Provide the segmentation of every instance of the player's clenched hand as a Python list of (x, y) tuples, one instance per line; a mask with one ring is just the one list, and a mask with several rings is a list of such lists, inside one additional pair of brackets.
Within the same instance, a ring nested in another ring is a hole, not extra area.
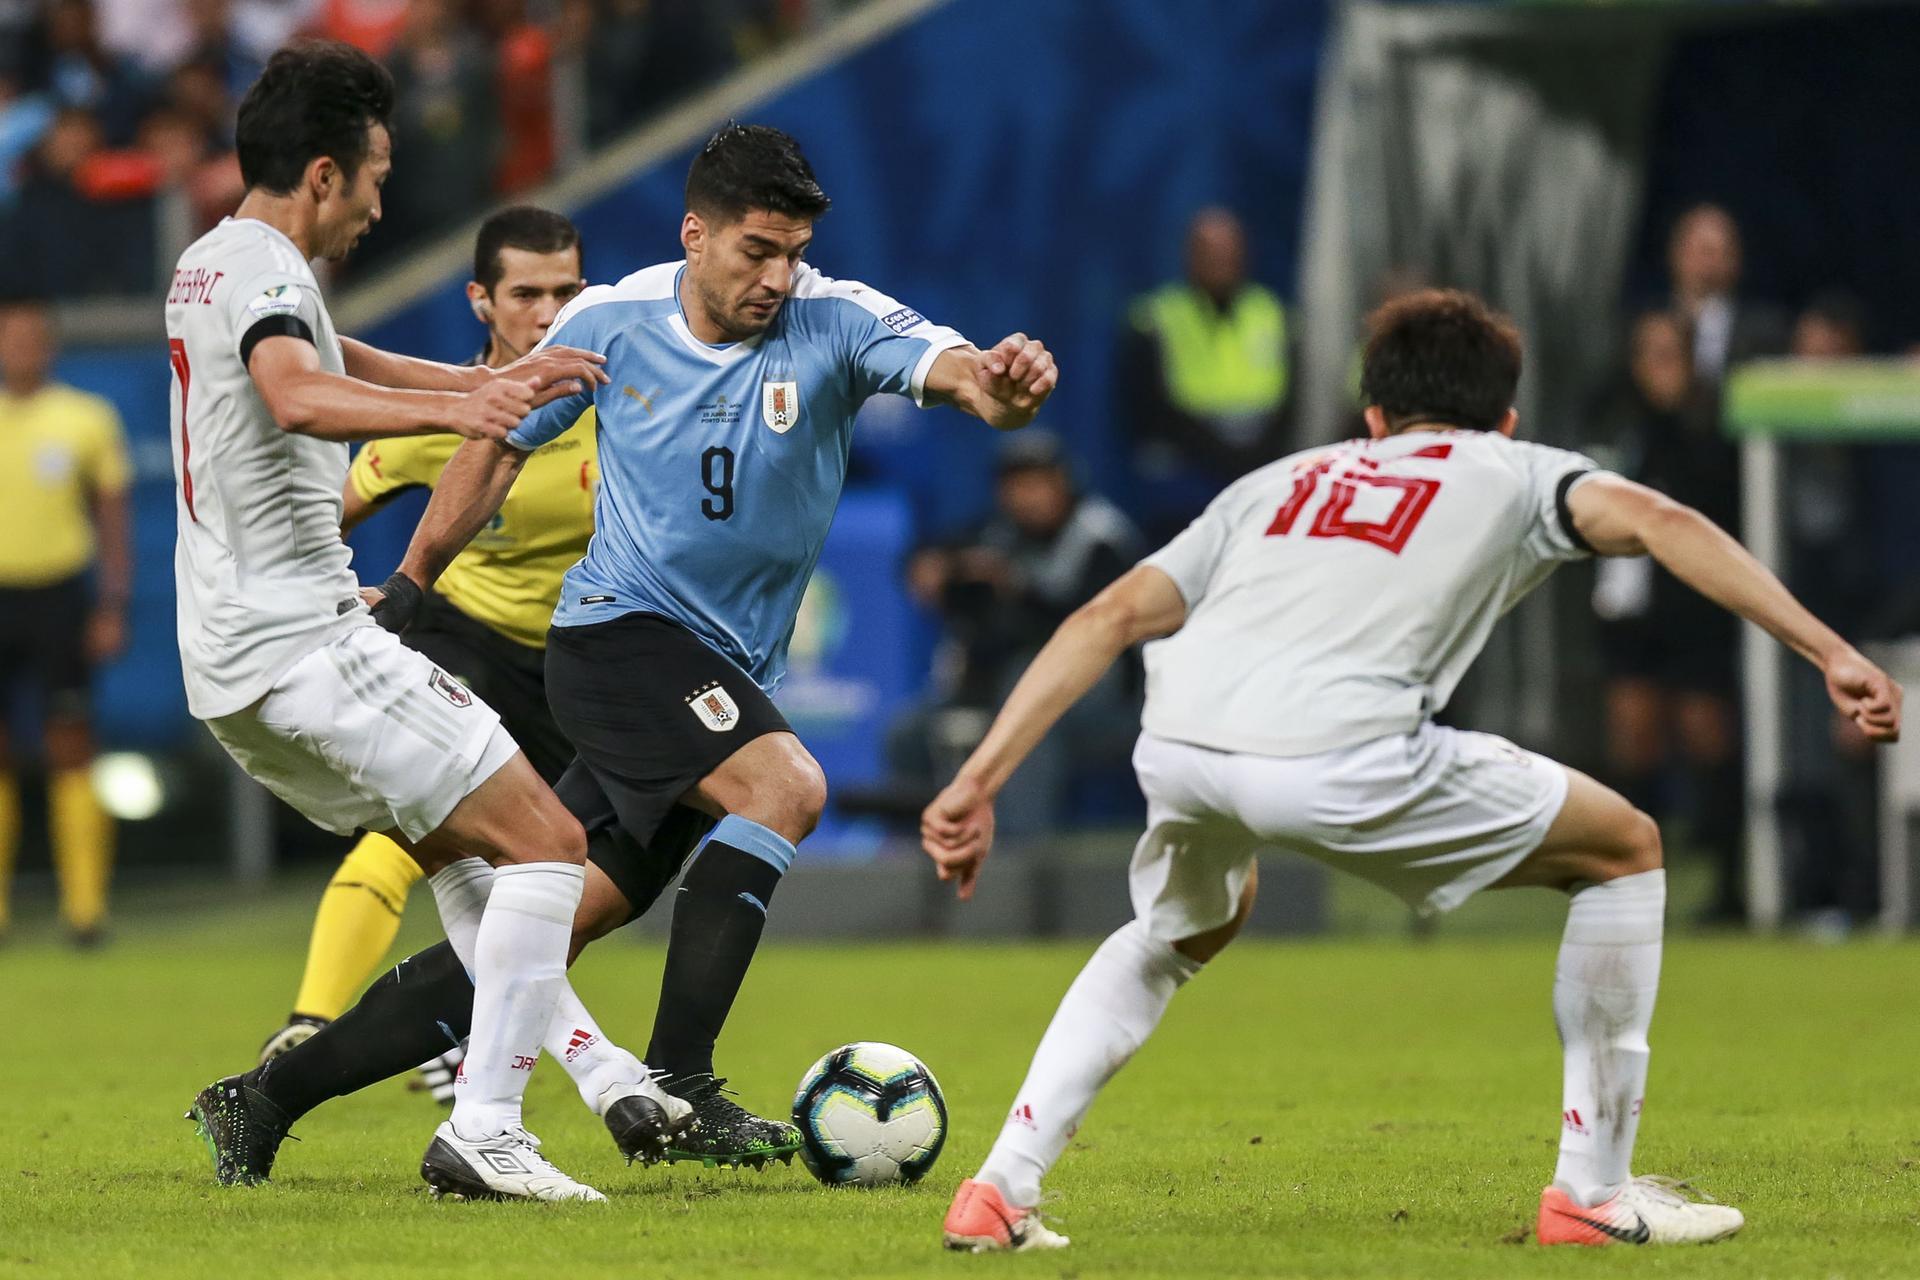
[(504, 367), (500, 374), (518, 379), (533, 378), (535, 391), (533, 405), (538, 407), (554, 400), (582, 393), (610, 381), (604, 369), (605, 357), (601, 354), (564, 346), (552, 346), (534, 352)]
[(1903, 695), (1901, 686), (1874, 664), (1858, 653), (1848, 650), (1827, 663), (1824, 674), (1833, 704), (1870, 740), (1883, 743), (1897, 741), (1900, 735)]
[(461, 436), (472, 439), (500, 440), (513, 430), (535, 406), (535, 386), (531, 378), (498, 376), (476, 389), (465, 393), (458, 398), (447, 425)]
[(1059, 374), (1052, 354), (1040, 340), (1015, 332), (982, 354), (974, 370), (976, 382), (987, 396), (1011, 410), (1020, 420), (1018, 426), (1031, 419), (1055, 388)]
[(927, 806), (922, 819), (922, 846), (935, 863), (939, 880), (957, 882), (957, 896), (963, 901), (970, 899), (982, 866), (991, 848), (994, 832), (993, 799), (971, 781), (955, 779)]

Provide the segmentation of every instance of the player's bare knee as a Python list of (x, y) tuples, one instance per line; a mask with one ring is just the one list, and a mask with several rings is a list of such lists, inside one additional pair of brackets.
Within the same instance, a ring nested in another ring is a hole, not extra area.
[(546, 803), (536, 806), (524, 815), (507, 838), (499, 842), (501, 861), (510, 863), (562, 862), (581, 866), (586, 861), (587, 841), (585, 833), (577, 819), (549, 794)]
[(1603, 880), (1660, 869), (1664, 863), (1663, 843), (1658, 823), (1643, 811), (1635, 809), (1618, 847), (1607, 860), (1604, 874), (1595, 878)]

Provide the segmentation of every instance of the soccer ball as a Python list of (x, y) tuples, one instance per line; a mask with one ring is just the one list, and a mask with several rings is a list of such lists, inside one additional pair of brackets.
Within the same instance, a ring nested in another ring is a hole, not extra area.
[(914, 1056), (891, 1044), (858, 1041), (830, 1052), (812, 1065), (801, 1079), (792, 1107), (792, 1119), (802, 1135), (801, 1159), (819, 1180), (830, 1185), (877, 1185), (917, 1181), (934, 1165), (944, 1144), (949, 1119), (943, 1094), (932, 1072)]

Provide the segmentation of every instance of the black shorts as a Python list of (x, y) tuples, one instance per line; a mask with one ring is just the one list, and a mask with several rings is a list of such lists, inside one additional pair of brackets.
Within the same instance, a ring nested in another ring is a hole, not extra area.
[(82, 574), (41, 588), (0, 588), (0, 728), (4, 724), (20, 685), (36, 688), (43, 700), (43, 715), (51, 719), (85, 719), (90, 705), (91, 668), (87, 657), (85, 639), (87, 621), (93, 607), (89, 579)]
[(404, 642), (469, 687), (500, 716), (503, 726), (545, 781), (555, 783), (574, 757), (573, 747), (559, 728), (547, 704), (545, 689), (545, 656), (541, 650), (519, 644), (468, 615), (436, 593), (426, 592), (414, 622), (401, 637)]
[(599, 624), (553, 628), (549, 634), (546, 671), (547, 696), (556, 721), (579, 755), (555, 789), (589, 833), (616, 821), (640, 845), (650, 845), (684, 795), (741, 747), (767, 733), (792, 731), (783, 715), (742, 668), (677, 623), (655, 614), (633, 613)]

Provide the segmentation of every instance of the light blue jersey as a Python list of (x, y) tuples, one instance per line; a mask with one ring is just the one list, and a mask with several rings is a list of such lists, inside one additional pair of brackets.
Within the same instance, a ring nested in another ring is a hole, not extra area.
[(597, 408), (601, 481), (595, 511), (596, 529), (585, 557), (568, 572), (553, 622), (562, 627), (600, 623), (634, 611), (658, 614), (678, 622), (741, 666), (769, 693), (779, 685), (799, 604), (829, 530), (845, 477), (855, 415), (868, 396), (901, 393), (922, 402), (927, 373), (939, 353), (966, 340), (860, 283), (830, 280), (804, 264), (797, 269), (790, 294), (767, 331), (753, 339), (720, 347), (702, 343), (690, 331), (677, 299), (682, 263), (667, 263), (636, 272), (614, 285), (587, 288), (562, 310), (544, 341), (604, 354), (610, 384), (537, 409), (508, 438), (517, 448), (532, 450), (563, 433), (590, 403)]

